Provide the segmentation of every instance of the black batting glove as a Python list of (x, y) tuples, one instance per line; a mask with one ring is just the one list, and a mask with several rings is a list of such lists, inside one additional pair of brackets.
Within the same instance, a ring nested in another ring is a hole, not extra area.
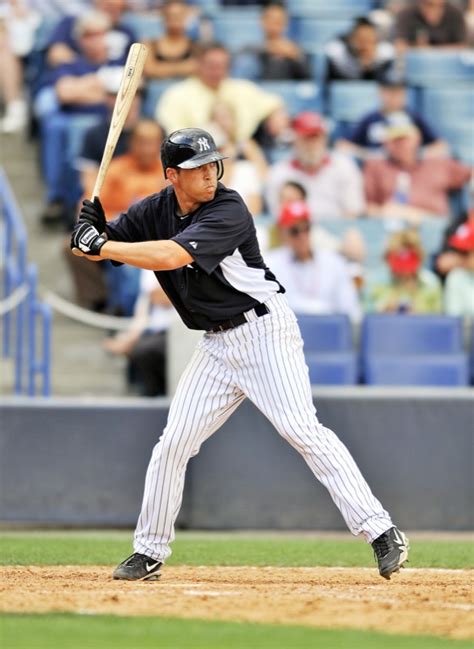
[(105, 213), (101, 204), (100, 199), (96, 196), (93, 201), (87, 200), (87, 199), (83, 201), (78, 220), (80, 222), (86, 222), (95, 227), (100, 234), (105, 231), (106, 223), (106, 218)]
[(106, 234), (100, 233), (98, 231), (95, 227), (84, 221), (79, 221), (73, 230), (70, 245), (72, 249), (77, 248), (87, 255), (99, 256), (101, 248), (107, 240)]

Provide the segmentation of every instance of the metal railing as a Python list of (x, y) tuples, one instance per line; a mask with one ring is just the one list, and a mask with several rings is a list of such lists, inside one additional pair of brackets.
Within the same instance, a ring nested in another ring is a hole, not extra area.
[[(41, 394), (48, 397), (51, 393), (51, 307), (39, 300), (37, 294), (37, 270), (35, 264), (27, 264), (27, 234), (22, 215), (4, 171), (0, 167), (0, 235), (2, 252), (0, 267), (3, 276), (2, 283), (2, 296), (0, 300), (0, 317), (3, 325), (2, 348), (2, 357), (14, 359), (14, 393), (33, 396), (36, 392), (36, 379), (38, 375), (42, 379)], [(37, 352), (37, 337), (41, 338), (39, 359)]]

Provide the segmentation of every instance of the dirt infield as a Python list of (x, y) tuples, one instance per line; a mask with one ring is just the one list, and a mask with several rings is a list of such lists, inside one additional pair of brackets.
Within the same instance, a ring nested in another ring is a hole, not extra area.
[(395, 633), (426, 634), (466, 639), (474, 637), (473, 614), (473, 571), (453, 570), (404, 570), (389, 582), (380, 578), (374, 569), (344, 568), (167, 567), (160, 581), (144, 583), (112, 581), (110, 567), (71, 566), (37, 567), (0, 567), (0, 612), (72, 612), (86, 614), (145, 615), (255, 622), (294, 624), (318, 627), (375, 630)]

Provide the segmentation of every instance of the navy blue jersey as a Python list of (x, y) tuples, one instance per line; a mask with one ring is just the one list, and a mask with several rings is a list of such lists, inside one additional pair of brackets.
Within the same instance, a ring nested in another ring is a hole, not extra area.
[(106, 232), (110, 240), (132, 242), (156, 240), (173, 240), (184, 248), (194, 259), (193, 263), (177, 270), (155, 272), (160, 284), (188, 328), (209, 330), (216, 324), (255, 307), (259, 303), (264, 302), (276, 293), (285, 291), (264, 263), (259, 248), (253, 218), (238, 193), (224, 187), (220, 182), (214, 198), (186, 216), (178, 216), (178, 206), (173, 188), (169, 186), (133, 205), (128, 210), (106, 226)]

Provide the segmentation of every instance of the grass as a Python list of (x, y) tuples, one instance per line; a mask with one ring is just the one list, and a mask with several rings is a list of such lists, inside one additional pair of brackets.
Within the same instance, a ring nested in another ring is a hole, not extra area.
[[(27, 615), (7, 614), (0, 617), (0, 647), (7, 649), (361, 649), (460, 649), (472, 647), (472, 642), (426, 636), (422, 637), (393, 635), (364, 631), (314, 629), (309, 627), (140, 617), (96, 616), (72, 614)], [(370, 547), (349, 537), (341, 540), (271, 535), (232, 534), (180, 532), (174, 544), (169, 564), (205, 565), (344, 566), (370, 566), (375, 568)], [(87, 565), (102, 564), (115, 565), (131, 552), (132, 532), (56, 531), (36, 532), (0, 531), (0, 563), (4, 565)], [(420, 540), (413, 541), (409, 567), (457, 568), (474, 568), (473, 544), (468, 541)]]
[(67, 614), (49, 615), (10, 615), (0, 616), (0, 639), (6, 649), (217, 649), (409, 649), (466, 649), (473, 646), (471, 642), (428, 637), (401, 636), (359, 631), (323, 630), (300, 627), (190, 620), (179, 620), (160, 618), (121, 618), (109, 616), (83, 616)]
[[(270, 536), (266, 537), (241, 537), (241, 535), (181, 533), (173, 544), (173, 554), (168, 561), (168, 565), (210, 565), (237, 566), (241, 565), (268, 566), (374, 566), (372, 551), (363, 541), (318, 539)], [(132, 534), (128, 532), (34, 532), (26, 533), (10, 532), (0, 534), (0, 565), (69, 565), (115, 565), (131, 553)], [(411, 543), (410, 567), (457, 568), (474, 568), (473, 544), (468, 541), (437, 541), (419, 540)]]

